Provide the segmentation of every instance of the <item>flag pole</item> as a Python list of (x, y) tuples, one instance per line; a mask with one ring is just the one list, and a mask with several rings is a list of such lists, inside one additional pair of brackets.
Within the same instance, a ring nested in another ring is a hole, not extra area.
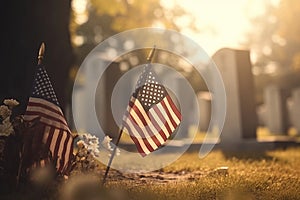
[(156, 49), (156, 45), (154, 45), (149, 54), (147, 58), (147, 63), (151, 63), (154, 55), (154, 53)]
[[(106, 182), (106, 177), (107, 179), (108, 173), (109, 171), (114, 157), (116, 153), (117, 148), (121, 138), (123, 131), (123, 127), (122, 127), (119, 132), (119, 134), (115, 145), (111, 155), (105, 172), (104, 177), (102, 181), (102, 188)], [(156, 46), (154, 45), (149, 54), (147, 58), (147, 64), (151, 63), (152, 59), (153, 59), (154, 53), (156, 49)]]
[(123, 128), (121, 128), (119, 132), (119, 134), (115, 145), (113, 149), (112, 154), (111, 153), (110, 159), (107, 166), (104, 177), (102, 181), (102, 187), (105, 184), (107, 176), (109, 171), (114, 157), (116, 153), (117, 147), (119, 143), (121, 136), (123, 132)]
[[(24, 150), (24, 146), (23, 144), (21, 151), (19, 164), (18, 169), (16, 180), (16, 188), (19, 189), (20, 183), (21, 174), (22, 172), (24, 155), (23, 154)], [(42, 44), (40, 46), (38, 55), (37, 59), (38, 57), (38, 65), (41, 65), (44, 58), (45, 50), (45, 44), (43, 41)]]
[(39, 50), (38, 59), (38, 65), (41, 65), (44, 58), (45, 50), (45, 44), (43, 41), (42, 43)]

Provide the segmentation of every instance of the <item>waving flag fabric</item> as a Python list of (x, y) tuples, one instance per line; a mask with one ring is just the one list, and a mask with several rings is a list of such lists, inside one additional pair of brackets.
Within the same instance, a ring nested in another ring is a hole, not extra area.
[(179, 125), (181, 120), (181, 114), (175, 104), (172, 100), (164, 86), (158, 82), (157, 74), (152, 69), (151, 64), (147, 64), (143, 72), (140, 76), (137, 83), (136, 89), (131, 98), (125, 114), (123, 118), (124, 131), (129, 133), (139, 152), (143, 157), (157, 149), (163, 144), (164, 144), (169, 137)]
[(56, 168), (58, 172), (62, 173), (66, 172), (69, 166), (71, 159), (73, 155), (73, 143), (74, 137), (71, 132), (68, 126), (59, 104), (53, 88), (48, 75), (43, 65), (39, 65), (37, 69), (34, 81), (32, 93), (30, 97), (24, 118), (28, 121), (32, 121), (38, 117), (40, 118), (40, 123), (43, 124), (43, 136), (42, 141), (51, 152), (53, 160), (57, 160), (56, 164)]

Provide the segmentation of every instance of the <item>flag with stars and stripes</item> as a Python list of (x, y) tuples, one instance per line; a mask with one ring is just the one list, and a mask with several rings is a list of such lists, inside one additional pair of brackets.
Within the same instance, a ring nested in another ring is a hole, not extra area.
[(73, 143), (74, 137), (71, 132), (68, 126), (62, 111), (59, 105), (58, 100), (56, 96), (48, 75), (43, 65), (39, 65), (36, 72), (33, 87), (32, 93), (30, 97), (24, 117), (25, 120), (30, 121), (34, 121), (37, 117), (40, 118), (39, 124), (40, 122), (43, 126), (43, 136), (41, 142), (45, 144), (46, 148), (50, 150), (53, 160), (56, 160), (56, 166), (57, 172), (64, 174), (67, 170), (73, 156)]
[(152, 152), (164, 144), (169, 137), (179, 125), (181, 121), (181, 114), (172, 100), (164, 86), (158, 82), (157, 76), (152, 69), (151, 64), (147, 64), (144, 69), (138, 80), (135, 91), (131, 97), (130, 101), (123, 119), (123, 123), (124, 131), (130, 134), (130, 136), (137, 147), (139, 153), (143, 156), (145, 156)]

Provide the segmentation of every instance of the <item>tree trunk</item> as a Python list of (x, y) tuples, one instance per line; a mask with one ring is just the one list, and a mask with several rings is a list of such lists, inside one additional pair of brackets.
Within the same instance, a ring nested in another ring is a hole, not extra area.
[(31, 91), (35, 69), (37, 64), (37, 59), (39, 47), (42, 41), (46, 43), (46, 49), (44, 62), (55, 91), (62, 108), (64, 108), (68, 99), (66, 96), (68, 79), (68, 73), (73, 61), (73, 55), (70, 40), (69, 26), (70, 12), (70, 0), (27, 0), (25, 1), (13, 0), (2, 2), (0, 10), (2, 23), (2, 27), (0, 35), (0, 47), (1, 51), (0, 56), (1, 60), (0, 96), (1, 103), (4, 98), (16, 98), (21, 104), (15, 114), (24, 113)]

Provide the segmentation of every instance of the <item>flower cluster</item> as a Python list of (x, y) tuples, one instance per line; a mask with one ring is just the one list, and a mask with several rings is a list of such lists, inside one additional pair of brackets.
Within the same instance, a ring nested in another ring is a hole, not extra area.
[[(80, 140), (76, 143), (77, 145), (77, 151), (75, 155), (75, 159), (73, 163), (73, 171), (74, 173), (79, 172), (92, 172), (96, 169), (98, 165), (96, 160), (100, 155), (100, 150), (102, 151), (103, 150), (108, 152), (110, 157), (113, 150), (111, 142), (112, 140), (109, 136), (105, 136), (101, 144), (99, 144), (99, 140), (100, 139), (95, 136), (88, 133), (84, 133), (86, 134), (80, 134), (79, 136)], [(116, 156), (120, 155), (120, 151), (117, 147), (116, 152)]]
[(0, 108), (0, 136), (7, 136), (11, 135), (14, 131), (13, 126), (11, 122), (12, 109), (20, 103), (13, 99), (7, 99), (3, 101), (4, 105), (1, 105)]
[[(109, 152), (108, 156), (110, 157), (113, 150), (111, 143), (112, 140), (113, 139), (108, 136), (105, 136), (101, 144), (104, 149)], [(119, 156), (120, 155), (120, 151), (118, 147), (116, 150), (116, 156)]]
[(84, 133), (86, 134), (80, 134), (79, 136), (80, 140), (77, 143), (77, 152), (75, 155), (75, 159), (73, 164), (74, 168), (73, 168), (75, 173), (78, 172), (84, 172), (84, 173), (88, 172), (92, 172), (96, 169), (98, 165), (96, 160), (95, 159), (100, 156), (99, 138), (95, 136), (88, 133)]
[(95, 161), (94, 157), (91, 153), (91, 151), (87, 149), (87, 144), (82, 140), (81, 140), (77, 142), (77, 152), (75, 155), (75, 159), (73, 165), (73, 170), (75, 173), (78, 172), (91, 172), (95, 170), (97, 166), (97, 162)]
[(84, 133), (86, 134), (83, 134), (79, 136), (82, 139), (78, 142), (82, 145), (88, 150), (91, 155), (95, 157), (99, 157), (99, 139), (95, 136), (88, 133)]

